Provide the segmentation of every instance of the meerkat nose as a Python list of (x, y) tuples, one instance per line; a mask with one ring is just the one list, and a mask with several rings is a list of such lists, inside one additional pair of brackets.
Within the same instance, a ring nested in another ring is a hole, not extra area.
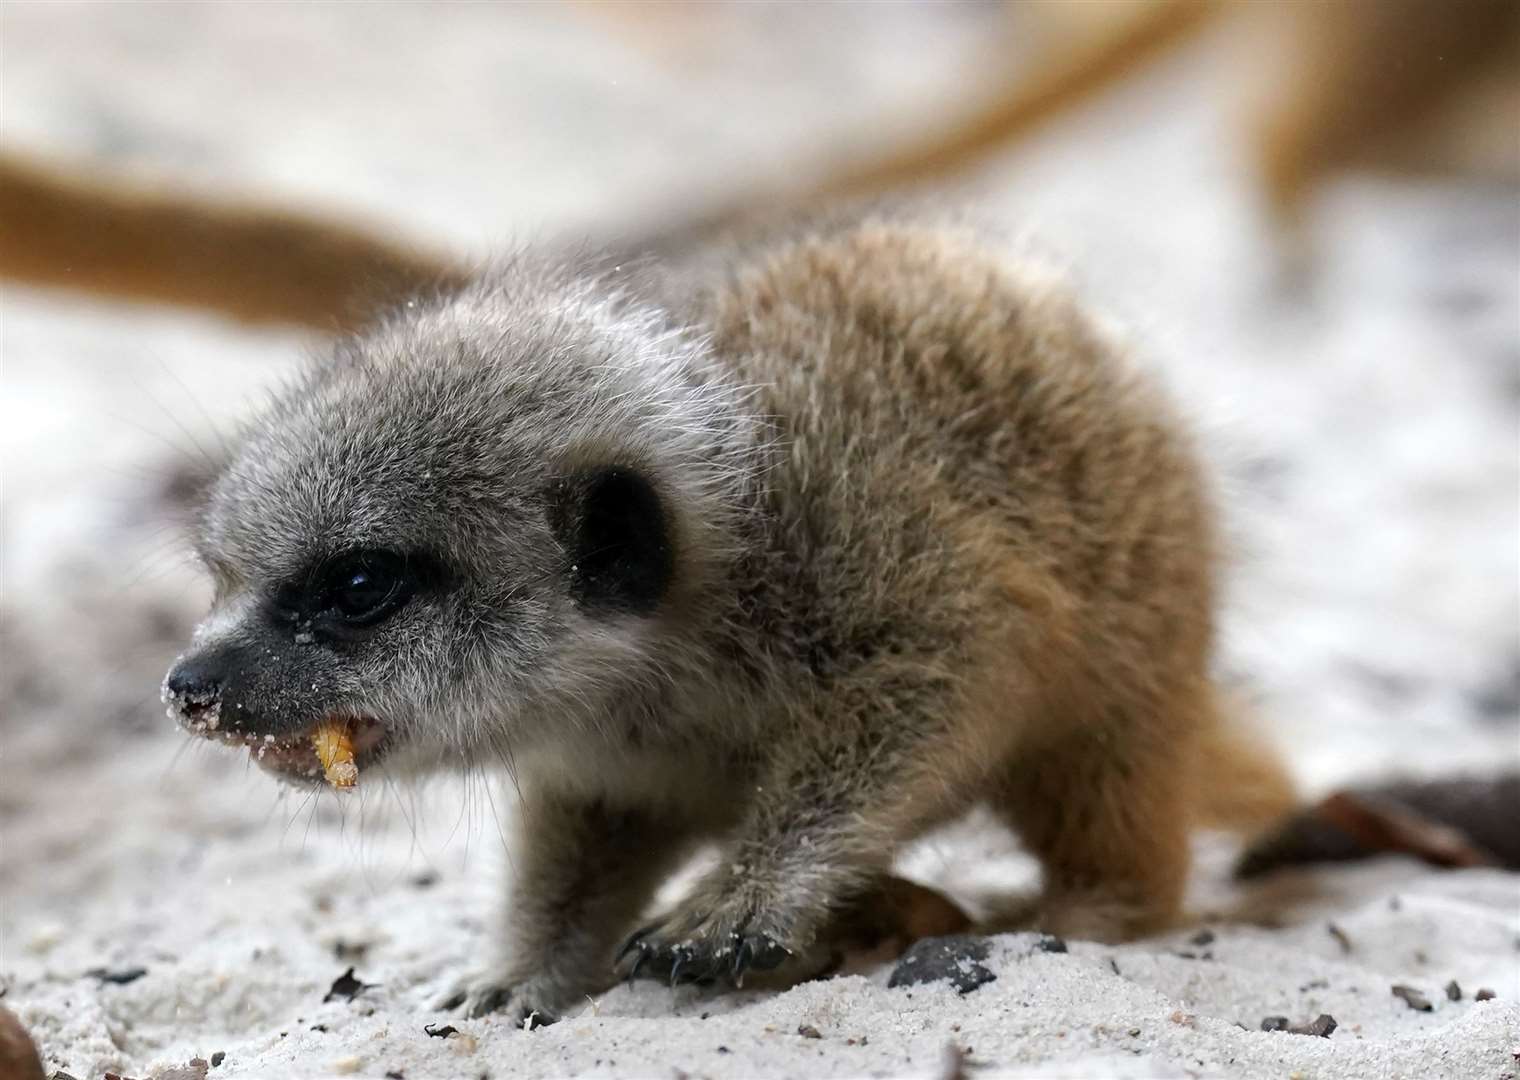
[(165, 686), (170, 696), (192, 702), (206, 702), (220, 695), (222, 679), (221, 665), (211, 658), (198, 657), (180, 660), (171, 670), (165, 682)]
[(163, 686), (163, 696), (172, 716), (184, 722), (193, 723), (219, 704), (225, 677), (220, 660), (214, 656), (202, 655), (178, 660), (166, 676)]

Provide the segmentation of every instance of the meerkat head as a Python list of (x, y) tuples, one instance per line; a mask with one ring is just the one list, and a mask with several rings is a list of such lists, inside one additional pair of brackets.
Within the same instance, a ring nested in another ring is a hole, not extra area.
[(198, 734), (249, 745), (264, 766), (293, 778), (321, 773), (308, 741), (316, 726), (346, 720), (362, 767), (384, 756), (422, 766), (594, 728), (610, 700), (647, 687), (668, 668), (660, 652), (680, 606), (694, 604), (722, 556), (723, 517), (737, 420), (724, 391), (705, 379), (701, 345), (664, 327), (656, 314), (572, 277), (516, 273), (439, 305), (409, 312), (370, 336), (344, 343), (247, 426), (207, 495), (196, 544), (216, 586), (213, 608), (163, 682), (170, 715)]

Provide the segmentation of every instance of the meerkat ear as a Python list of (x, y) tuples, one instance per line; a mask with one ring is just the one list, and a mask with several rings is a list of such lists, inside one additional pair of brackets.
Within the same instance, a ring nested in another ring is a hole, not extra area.
[(573, 597), (586, 608), (647, 615), (656, 608), (669, 587), (675, 566), (667, 513), (653, 484), (636, 470), (620, 466), (607, 466), (579, 473), (555, 485), (550, 522), (570, 556), (569, 576)]

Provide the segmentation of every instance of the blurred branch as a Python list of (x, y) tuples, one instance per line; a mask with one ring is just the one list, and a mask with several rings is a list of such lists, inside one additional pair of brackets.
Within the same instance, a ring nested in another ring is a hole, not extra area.
[[(746, 193), (716, 210), (658, 227), (622, 245), (630, 250), (680, 251), (761, 217), (778, 217), (836, 203), (856, 201), (952, 179), (1020, 141), (1189, 39), (1223, 9), (1221, 0), (1141, 0), (1137, 2), (1045, 7), (1043, 13), (1069, 25), (1046, 58), (1032, 69), (1009, 63), (1010, 77), (941, 126), (905, 146), (886, 148), (867, 160), (843, 164), (811, 187)], [(1023, 14), (1023, 4), (1006, 4), (1009, 14)]]
[[(1422, 165), (1456, 165), (1455, 154), (1488, 149), (1498, 172), (1520, 170), (1520, 141), (1514, 135), (1520, 79), (1511, 57), (1520, 56), (1520, 5), (1511, 0), (1375, 0), (1269, 5), (1260, 8), (1214, 0), (1144, 0), (1135, 2), (1005, 5), (1007, 13), (1062, 24), (1032, 70), (1009, 63), (1010, 77), (920, 140), (839, 166), (811, 186), (745, 192), (717, 208), (663, 223), (617, 245), (628, 252), (683, 253), (734, 228), (952, 178), (974, 167), (1177, 47), (1220, 16), (1263, 15), (1263, 24), (1249, 29), (1286, 47), (1267, 96), (1247, 137), (1268, 203), (1286, 240), (1302, 230), (1300, 210), (1311, 187), (1328, 172), (1366, 158), (1374, 144), (1393, 144)], [(456, 285), (469, 276), (461, 265), (320, 217), (82, 179), (0, 154), (0, 278), (214, 310), (243, 321), (293, 323), (335, 332), (361, 325), (370, 314), (409, 295)], [(1465, 114), (1489, 122), (1455, 148), (1421, 148), (1410, 125), (1462, 100), (1459, 90), (1486, 79), (1492, 94)], [(1507, 133), (1500, 139), (1487, 133), (1496, 124)]]
[(1520, 832), (1514, 828), (1515, 811), (1520, 804), (1520, 774), (1508, 773), (1489, 778), (1458, 778), (1420, 782), (1397, 782), (1336, 792), (1316, 804), (1299, 811), (1253, 842), (1237, 862), (1236, 875), (1245, 879), (1289, 866), (1363, 859), (1382, 854), (1407, 854), (1439, 867), (1496, 866), (1520, 869)]
[(1150, 0), (1146, 3), (1114, 5), (1101, 25), (1030, 71), (1012, 69), (1013, 77), (955, 121), (918, 142), (869, 161), (842, 170), (801, 196), (804, 201), (859, 197), (939, 179), (974, 166), (1066, 112), (1103, 89), (1118, 82), (1191, 36), (1220, 9), (1216, 0)]
[(39, 167), (0, 153), (0, 276), (14, 281), (207, 309), (250, 323), (293, 323), (335, 333), (361, 324), (378, 309), (409, 295), (457, 284), (467, 276), (460, 266), (332, 220), (278, 209), (204, 199), (181, 192), (84, 181), (76, 175)]

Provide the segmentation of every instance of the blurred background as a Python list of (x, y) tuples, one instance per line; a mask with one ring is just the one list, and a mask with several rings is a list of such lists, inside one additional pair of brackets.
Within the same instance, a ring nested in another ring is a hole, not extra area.
[[(905, 195), (969, 209), (1014, 255), (1054, 265), (1157, 368), (1203, 432), (1236, 543), (1221, 665), (1256, 700), (1262, 724), (1312, 794), (1354, 779), (1512, 769), (1520, 762), (1520, 111), (1513, 5), (1382, 3), (1310, 5), (988, 3), (87, 4), (7, 2), (0, 9), (0, 227), (3, 507), (0, 529), (0, 983), (39, 995), (93, 966), (144, 962), (163, 993), (37, 1011), (38, 1031), (95, 1063), (175, 1055), (186, 1023), (241, 1033), (295, 1002), (291, 968), (334, 947), (334, 931), (312, 921), (315, 897), (338, 898), (348, 937), (396, 938), (390, 984), (420, 988), (468, 942), (428, 943), (401, 933), (417, 875), (443, 876), (430, 904), (450, 926), (478, 927), (493, 887), (488, 873), (455, 873), (481, 851), (498, 851), (503, 806), (474, 784), (363, 792), (355, 802), (289, 796), (223, 749), (185, 744), (158, 705), (158, 682), (208, 598), (179, 528), (182, 463), (208, 453), (351, 309), (310, 305), (294, 242), (223, 261), (170, 249), (92, 266), (112, 236), (114, 207), (187, 206), (191, 218), (342, 231), (322, 269), (362, 293), (382, 248), (397, 276), (456, 273), (514, 244), (677, 247), (748, 214), (811, 206), (828, 196)], [(209, 991), (182, 974), (218, 968), (211, 939), (283, 955)], [(237, 311), (210, 279), (225, 272), (245, 297), (273, 278), (268, 300)], [(106, 210), (102, 221), (47, 210), (52, 191)], [(313, 927), (306, 945), (276, 944), (291, 923)]]

